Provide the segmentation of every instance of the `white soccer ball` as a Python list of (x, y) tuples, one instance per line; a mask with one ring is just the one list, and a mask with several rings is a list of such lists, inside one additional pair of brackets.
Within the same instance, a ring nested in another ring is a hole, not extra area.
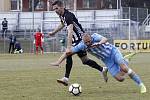
[(80, 84), (76, 83), (72, 84), (69, 86), (69, 92), (74, 95), (77, 96), (78, 96), (82, 93), (81, 86)]

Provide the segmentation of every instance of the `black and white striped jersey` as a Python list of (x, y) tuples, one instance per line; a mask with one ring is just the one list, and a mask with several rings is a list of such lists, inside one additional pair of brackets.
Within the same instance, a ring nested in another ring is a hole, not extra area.
[(59, 16), (61, 20), (62, 24), (63, 22), (66, 26), (70, 26), (68, 25), (73, 24), (73, 32), (74, 30), (73, 34), (72, 38), (73, 36), (72, 41), (73, 46), (78, 44), (82, 39), (82, 35), (85, 33), (81, 25), (78, 21), (74, 14), (65, 9), (64, 15), (63, 16)]

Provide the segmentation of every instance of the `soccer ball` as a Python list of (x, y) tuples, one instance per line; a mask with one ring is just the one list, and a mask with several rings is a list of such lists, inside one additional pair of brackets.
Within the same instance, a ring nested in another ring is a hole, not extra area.
[(77, 83), (73, 83), (75, 84), (71, 84), (69, 87), (69, 92), (74, 95), (77, 96), (78, 96), (82, 93), (81, 89), (81, 85)]

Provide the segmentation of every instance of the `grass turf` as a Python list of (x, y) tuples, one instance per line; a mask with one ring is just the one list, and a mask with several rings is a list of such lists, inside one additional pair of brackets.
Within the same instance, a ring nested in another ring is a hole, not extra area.
[[(71, 73), (70, 80), (70, 84), (73, 83), (77, 83), (81, 84), (83, 93), (79, 96), (74, 96), (68, 93), (68, 87), (65, 87), (55, 81), (57, 80), (55, 79), (63, 77), (64, 73), (65, 67), (64, 68), (65, 63), (61, 64), (61, 68), (56, 68), (49, 66), (49, 63), (58, 59), (60, 55), (61, 54), (49, 54), (39, 55), (37, 56), (33, 54), (17, 54), (19, 55), (11, 54), (1, 54), (0, 57), (0, 100), (149, 100), (150, 96), (149, 94), (150, 86), (150, 74), (149, 76), (150, 70), (150, 66), (149, 68), (150, 63), (149, 61), (150, 57), (150, 53), (139, 53), (133, 57), (130, 63), (130, 67), (139, 75), (144, 82), (147, 87), (147, 91), (149, 91), (145, 94), (140, 94), (138, 86), (128, 77), (127, 77), (125, 81), (121, 83), (117, 81), (108, 74), (109, 78), (108, 83), (106, 84), (103, 79), (99, 72), (87, 66), (83, 65), (77, 56), (73, 56), (74, 62), (74, 66)], [(100, 64), (103, 65), (101, 62), (92, 56), (88, 55)]]

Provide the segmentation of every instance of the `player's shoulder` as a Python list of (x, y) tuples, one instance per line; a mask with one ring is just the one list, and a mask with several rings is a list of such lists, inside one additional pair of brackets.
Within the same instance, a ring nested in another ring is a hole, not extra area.
[(66, 9), (65, 8), (65, 13), (70, 14), (74, 14), (72, 12)]
[(81, 41), (75, 46), (79, 46), (80, 47), (85, 45), (83, 40)]
[(83, 41), (84, 40), (80, 41), (81, 42), (72, 48), (76, 51), (81, 50), (87, 49), (86, 48), (86, 46)]
[(101, 35), (97, 33), (94, 33), (90, 36), (93, 37), (101, 36)]
[(97, 33), (92, 34), (91, 36), (93, 40), (94, 41), (98, 41), (102, 39), (103, 37), (103, 36)]
[(80, 46), (83, 48), (87, 48), (87, 46), (84, 42), (83, 40), (80, 42)]
[(68, 17), (73, 16), (71, 17), (75, 16), (73, 13), (66, 9), (65, 10), (65, 17)]

